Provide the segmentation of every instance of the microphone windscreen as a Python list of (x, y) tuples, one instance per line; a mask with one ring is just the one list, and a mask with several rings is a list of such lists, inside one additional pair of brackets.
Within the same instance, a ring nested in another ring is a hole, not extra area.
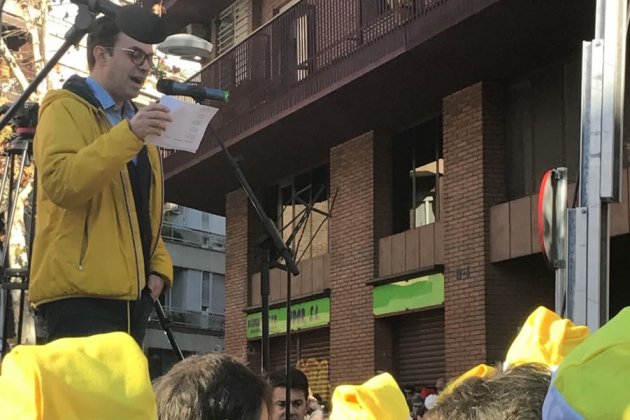
[(160, 17), (152, 13), (148, 10), (139, 6), (133, 5), (127, 5), (119, 9), (116, 14), (116, 23), (121, 32), (138, 41), (147, 44), (160, 44), (167, 36), (167, 25), (164, 17)]
[(159, 79), (156, 85), (156, 89), (157, 91), (166, 95), (172, 95), (172, 88), (173, 82), (172, 80), (164, 79)]

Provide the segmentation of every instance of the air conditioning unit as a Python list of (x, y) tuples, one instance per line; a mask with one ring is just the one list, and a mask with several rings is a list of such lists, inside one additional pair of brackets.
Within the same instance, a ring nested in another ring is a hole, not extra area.
[(164, 212), (167, 212), (173, 214), (181, 214), (181, 209), (179, 205), (174, 203), (166, 202), (163, 207)]
[(183, 32), (184, 33), (191, 35), (197, 36), (204, 39), (208, 39), (208, 34), (204, 24), (193, 23), (189, 24), (184, 27)]

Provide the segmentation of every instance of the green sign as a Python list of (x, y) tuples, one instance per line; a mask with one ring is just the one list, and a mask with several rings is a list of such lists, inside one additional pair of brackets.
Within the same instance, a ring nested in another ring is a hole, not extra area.
[(397, 282), (375, 287), (373, 291), (373, 310), (375, 316), (402, 312), (410, 310), (439, 305), (444, 304), (444, 278), (443, 274), (440, 273), (409, 280)]
[[(291, 306), (291, 330), (295, 331), (310, 328), (328, 325), (330, 320), (330, 298), (326, 297), (294, 305)], [(269, 312), (269, 334), (272, 335), (286, 332), (286, 307), (271, 309)], [(247, 316), (247, 332), (246, 334), (248, 339), (257, 338), (262, 336), (262, 319), (261, 312), (255, 312)]]

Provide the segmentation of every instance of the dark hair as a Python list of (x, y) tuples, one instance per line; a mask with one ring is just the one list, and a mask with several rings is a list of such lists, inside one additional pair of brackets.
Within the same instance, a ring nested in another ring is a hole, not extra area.
[(202, 420), (231, 419), (256, 420), (260, 418), (261, 405), (265, 404), (270, 413), (272, 407), (271, 390), (267, 381), (237, 360), (227, 355), (208, 354), (190, 357), (178, 363), (166, 374), (155, 381), (154, 386), (160, 420)]
[(89, 70), (92, 70), (95, 64), (95, 58), (93, 52), (94, 47), (98, 46), (109, 47), (114, 47), (118, 38), (118, 36), (121, 32), (113, 19), (106, 16), (100, 16), (95, 22), (94, 26), (88, 35), (87, 42), (87, 58)]
[(551, 373), (548, 367), (540, 364), (530, 363), (510, 367), (504, 371), (499, 365), (495, 374), (486, 378), (473, 377), (466, 380), (451, 392), (440, 399), (437, 406), (427, 412), (423, 418), (433, 420), (461, 419), (476, 420), (496, 419), (517, 420), (533, 420), (542, 418), (542, 406), (550, 383)]
[[(301, 370), (295, 369), (290, 369), (289, 372), (291, 387), (291, 389), (297, 389), (303, 391), (305, 399), (307, 399), (309, 394), (309, 387), (308, 380), (306, 376)], [(285, 370), (277, 370), (270, 375), (269, 379), (273, 388), (280, 387), (286, 388), (286, 379)]]

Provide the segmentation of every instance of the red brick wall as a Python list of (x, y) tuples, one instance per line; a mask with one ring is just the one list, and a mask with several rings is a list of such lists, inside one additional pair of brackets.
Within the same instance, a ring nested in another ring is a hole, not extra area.
[(239, 189), (228, 194), (226, 201), (226, 267), (225, 290), (225, 353), (246, 359), (247, 350), (246, 329), (246, 315), (243, 311), (247, 305), (248, 247), (248, 203), (247, 198), (243, 190)]
[(391, 176), (391, 154), (389, 142), (385, 137), (369, 132), (330, 150), (331, 195), (338, 194), (330, 223), (330, 242), (331, 258), (330, 263), (331, 309), (330, 344), (330, 375), (331, 387), (343, 383), (359, 383), (373, 376), (375, 370), (374, 343), (374, 325), (372, 309), (372, 287), (365, 284), (376, 276), (377, 240), (391, 223), (375, 224), (375, 216), (385, 216), (392, 200), (375, 202), (375, 197), (391, 197), (391, 181), (380, 181), (376, 184), (374, 179)]
[(489, 184), (495, 181), (494, 177), (485, 174), (486, 167), (485, 154), (491, 154), (496, 148), (484, 144), (484, 104), (485, 84), (477, 83), (443, 99), (443, 136), (445, 167), (444, 194), (444, 210), (442, 217), (444, 222), (445, 264), (445, 335), (447, 376), (451, 377), (486, 359), (486, 277), (490, 267), (486, 261), (489, 242), (488, 224), (489, 195), (495, 193)]
[(494, 265), (489, 263), (490, 242), (489, 225), (489, 207), (505, 200), (505, 141), (503, 87), (497, 83), (482, 82), (468, 87), (443, 99), (443, 135), (445, 166), (443, 219), (444, 223), (445, 259), (445, 312), (446, 368), (448, 377), (453, 377), (481, 362), (493, 362), (502, 360), (509, 345), (528, 313), (539, 304), (553, 305), (553, 281), (549, 281), (549, 273), (542, 269), (540, 261), (518, 262)]

